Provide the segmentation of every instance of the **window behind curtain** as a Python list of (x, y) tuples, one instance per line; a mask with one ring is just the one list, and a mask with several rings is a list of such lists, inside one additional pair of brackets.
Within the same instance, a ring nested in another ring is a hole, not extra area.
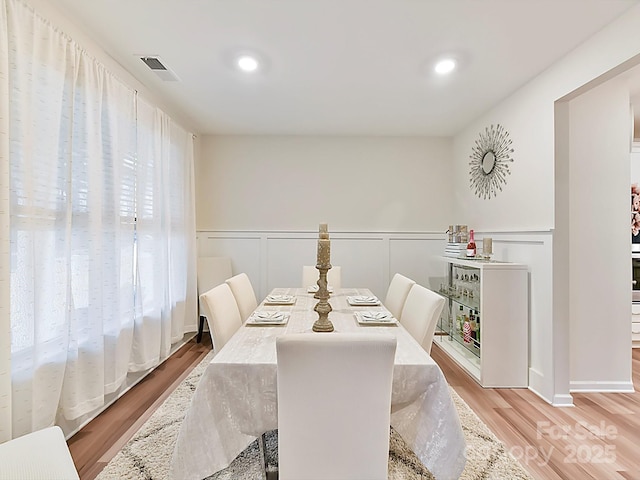
[[(151, 107), (151, 117), (138, 121), (137, 92), (123, 84), (70, 39), (18, 0), (0, 0), (7, 13), (7, 43), (0, 48), (8, 57), (8, 96), (0, 100), (9, 104), (10, 213), (11, 269), (9, 285), (11, 312), (11, 352), (13, 437), (62, 421), (79, 421), (105, 404), (105, 396), (121, 387), (128, 372), (153, 367), (168, 355), (171, 342), (182, 336), (189, 303), (195, 313), (195, 289), (190, 292), (187, 279), (196, 275), (190, 268), (195, 252), (195, 227), (172, 223), (166, 209), (173, 205), (181, 218), (193, 218), (193, 202), (169, 198), (176, 187), (185, 188), (184, 176), (192, 175), (192, 150), (183, 146), (191, 137), (159, 110)], [(136, 276), (136, 253), (146, 276)], [(142, 253), (158, 254), (148, 262), (142, 262)], [(149, 352), (142, 363), (135, 361), (141, 352)], [(146, 307), (140, 293), (149, 291)], [(140, 245), (151, 245), (150, 251), (140, 251)], [(172, 237), (188, 239), (182, 242), (172, 241)], [(186, 199), (192, 192), (181, 192)]]

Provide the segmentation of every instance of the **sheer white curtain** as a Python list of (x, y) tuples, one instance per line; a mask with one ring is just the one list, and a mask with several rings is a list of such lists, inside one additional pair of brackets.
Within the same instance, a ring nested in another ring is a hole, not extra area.
[(138, 121), (137, 163), (137, 293), (136, 298), (137, 310), (131, 366), (132, 371), (144, 370), (168, 356), (171, 344), (181, 339), (184, 331), (196, 330), (195, 241), (193, 151), (193, 136), (171, 120), (169, 116), (143, 99), (138, 97), (137, 117)]
[(132, 163), (135, 153), (135, 93), (121, 84), (68, 38), (54, 29), (19, 2), (7, 2), (10, 22), (9, 54), (12, 58), (10, 102), (11, 236), (11, 326), (13, 429), (14, 436), (50, 425), (58, 414), (72, 420), (103, 405), (105, 395), (115, 390), (126, 377), (133, 326), (133, 264), (135, 201), (134, 193), (135, 175)]
[(0, 443), (12, 438), (11, 425), (11, 369), (10, 358), (11, 350), (10, 331), (11, 327), (9, 303), (10, 293), (8, 280), (10, 275), (9, 190), (10, 179), (9, 174), (9, 114), (8, 101), (9, 93), (8, 72), (9, 68), (8, 45), (7, 16), (4, 6), (0, 1), (0, 67)]
[[(58, 419), (75, 420), (105, 405), (105, 396), (118, 390), (129, 371), (151, 368), (168, 355), (171, 344), (183, 337), (186, 314), (195, 327), (195, 256), (192, 190), (175, 192), (193, 180), (193, 155), (190, 136), (156, 108), (150, 126), (144, 125), (145, 113), (136, 111), (136, 92), (121, 83), (63, 33), (58, 31), (19, 0), (0, 0), (7, 42), (0, 41), (0, 105), (9, 105), (8, 117), (0, 109), (0, 156), (9, 151), (9, 173), (0, 170), (0, 200), (9, 192), (10, 237), (10, 255), (0, 249), (0, 294), (10, 297), (10, 321), (0, 305), (0, 330), (10, 325), (10, 350), (11, 388), (7, 392), (2, 370), (8, 366), (4, 348), (0, 354), (0, 432), (2, 436), (5, 395), (10, 399), (12, 424), (9, 435), (14, 437), (52, 424)], [(147, 219), (140, 203), (146, 192), (151, 192), (152, 201)], [(139, 283), (136, 288), (136, 248), (140, 248), (138, 258)], [(8, 123), (8, 141), (1, 128)], [(136, 228), (136, 209), (142, 212)], [(11, 273), (4, 271), (9, 257)], [(173, 207), (180, 218), (174, 222)], [(0, 219), (7, 213), (0, 207)]]
[(171, 338), (172, 344), (181, 339), (184, 331), (197, 331), (196, 243), (194, 158), (193, 145), (193, 135), (185, 130), (169, 118), (168, 124), (170, 145), (169, 168), (170, 182), (168, 186), (170, 231), (169, 235), (170, 269), (169, 278), (170, 299), (172, 307)]

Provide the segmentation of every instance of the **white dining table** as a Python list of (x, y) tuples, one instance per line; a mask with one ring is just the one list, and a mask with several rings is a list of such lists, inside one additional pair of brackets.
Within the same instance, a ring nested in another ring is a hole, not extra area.
[[(296, 296), (295, 304), (288, 306), (268, 306), (261, 302), (257, 310), (278, 310), (290, 313), (289, 321), (283, 326), (249, 325), (245, 323), (213, 358), (203, 374), (181, 426), (172, 457), (169, 478), (176, 480), (201, 480), (228, 466), (240, 452), (263, 433), (278, 428), (276, 382), (277, 368), (275, 340), (278, 336), (311, 331), (318, 314), (312, 310), (317, 301), (306, 289), (279, 288), (270, 293)], [(458, 415), (445, 378), (439, 366), (399, 323), (380, 326), (358, 324), (354, 312), (360, 310), (385, 310), (384, 306), (350, 306), (346, 297), (357, 295), (372, 295), (368, 289), (344, 288), (332, 294), (329, 301), (333, 309), (329, 316), (337, 332), (367, 331), (395, 335), (397, 343), (393, 378), (391, 424), (417, 456), (438, 480), (458, 479), (465, 465), (465, 442)], [(317, 333), (324, 336), (332, 333)]]

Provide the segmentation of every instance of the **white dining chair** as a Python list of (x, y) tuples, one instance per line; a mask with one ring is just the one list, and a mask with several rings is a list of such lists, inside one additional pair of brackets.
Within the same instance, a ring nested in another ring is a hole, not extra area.
[(229, 285), (234, 296), (240, 312), (241, 320), (244, 322), (257, 307), (257, 300), (251, 281), (246, 273), (240, 273), (224, 281)]
[(400, 316), (399, 321), (410, 334), (416, 339), (428, 353), (430, 353), (432, 341), (435, 333), (436, 324), (445, 304), (445, 299), (438, 294), (416, 283), (411, 287)]
[[(303, 266), (302, 283), (303, 288), (307, 288), (316, 285), (319, 277), (319, 270), (314, 266), (307, 266)], [(341, 266), (335, 266), (334, 264), (327, 274), (327, 282), (329, 286), (336, 290), (341, 288)]]
[(0, 444), (0, 479), (15, 480), (79, 480), (79, 476), (72, 458), (62, 430), (57, 426), (52, 426), (16, 438)]
[(276, 337), (277, 367), (278, 448), (279, 480), (347, 480), (354, 479), (387, 480), (392, 379), (396, 342), (395, 337), (384, 334), (358, 333), (333, 333), (329, 334), (301, 333)]
[(237, 330), (242, 326), (242, 322), (239, 310), (234, 296), (228, 284), (223, 283), (200, 295), (201, 304), (205, 312), (214, 350), (217, 354)]
[[(229, 257), (221, 256), (213, 256), (209, 257), (199, 257), (197, 260), (197, 286), (198, 296), (208, 291), (214, 287), (223, 283), (233, 275), (231, 260)], [(197, 336), (197, 343), (201, 341), (204, 329), (205, 316), (201, 301), (199, 303), (199, 322)]]
[(416, 282), (409, 278), (397, 272), (393, 277), (389, 285), (384, 303), (385, 306), (396, 319), (400, 319), (401, 314), (407, 297), (411, 288)]

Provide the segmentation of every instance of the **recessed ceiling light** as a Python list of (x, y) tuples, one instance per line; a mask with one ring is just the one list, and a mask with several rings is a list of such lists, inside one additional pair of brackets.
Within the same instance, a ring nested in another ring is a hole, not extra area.
[(233, 73), (237, 80), (252, 82), (264, 77), (269, 71), (271, 67), (269, 57), (259, 50), (252, 47), (237, 47), (222, 51), (222, 55), (220, 59), (226, 68)]
[(243, 54), (237, 58), (236, 63), (237, 67), (241, 70), (245, 72), (253, 72), (257, 70), (259, 66), (259, 62), (256, 58), (252, 56), (247, 54)]
[(437, 74), (444, 75), (450, 73), (455, 69), (456, 65), (456, 61), (450, 58), (446, 58), (441, 60), (436, 63), (434, 69)]

